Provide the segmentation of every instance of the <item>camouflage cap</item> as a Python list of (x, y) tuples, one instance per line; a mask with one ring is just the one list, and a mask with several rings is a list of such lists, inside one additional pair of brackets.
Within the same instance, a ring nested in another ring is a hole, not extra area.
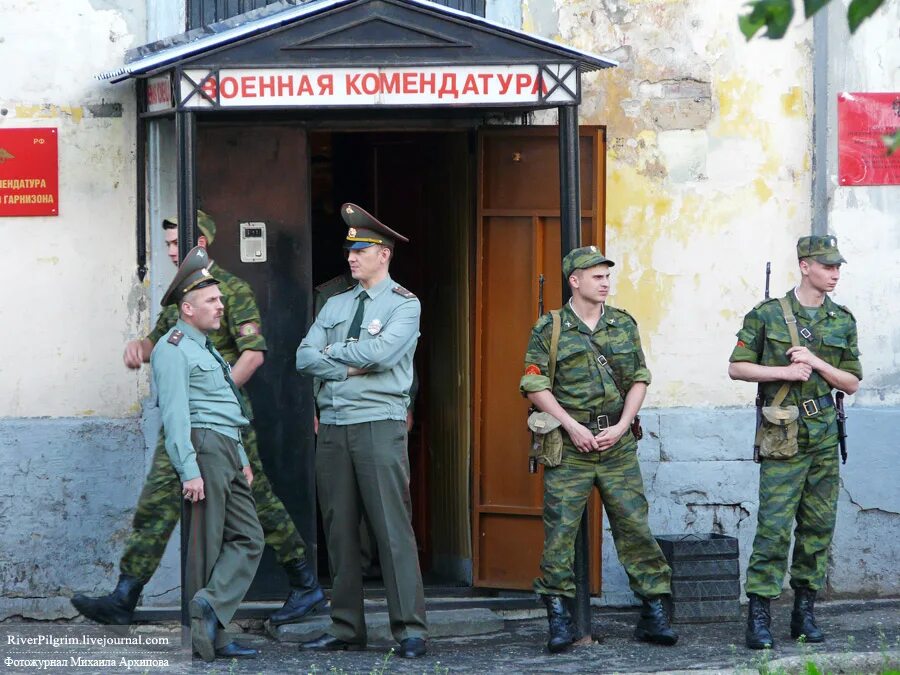
[[(215, 221), (205, 212), (198, 209), (196, 213), (197, 226), (201, 233), (207, 240), (207, 244), (212, 244), (215, 238), (216, 232), (216, 228)], [(178, 223), (178, 216), (172, 216), (164, 219), (163, 223), (170, 223), (177, 227)]]
[(397, 241), (408, 243), (408, 239), (380, 222), (373, 216), (357, 205), (350, 203), (344, 203), (341, 208), (341, 214), (345, 222), (349, 227), (346, 239), (345, 248), (352, 250), (361, 249), (378, 244), (392, 249)]
[(590, 268), (603, 263), (612, 267), (615, 263), (605, 257), (598, 247), (594, 246), (586, 246), (571, 250), (563, 259), (562, 264), (564, 274), (567, 278), (576, 270)]
[(797, 253), (798, 259), (811, 258), (822, 264), (833, 265), (847, 262), (840, 253), (837, 246), (837, 241), (834, 236), (828, 235), (826, 236), (809, 236), (801, 237), (797, 243)]
[(163, 307), (172, 304), (180, 304), (183, 298), (188, 292), (221, 282), (212, 276), (208, 269), (210, 262), (208, 254), (203, 247), (197, 246), (192, 249), (178, 268), (172, 282), (163, 297), (161, 303)]

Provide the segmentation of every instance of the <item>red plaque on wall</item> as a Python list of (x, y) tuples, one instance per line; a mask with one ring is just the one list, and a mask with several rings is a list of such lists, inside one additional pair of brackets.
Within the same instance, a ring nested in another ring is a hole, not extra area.
[(900, 126), (900, 93), (855, 93), (843, 92), (838, 95), (839, 177), (840, 186), (855, 186), (894, 185), (900, 184), (900, 151), (889, 156), (882, 136), (895, 133)]
[(0, 216), (55, 216), (59, 214), (58, 182), (58, 130), (54, 128), (19, 128), (15, 129), (0, 129)]

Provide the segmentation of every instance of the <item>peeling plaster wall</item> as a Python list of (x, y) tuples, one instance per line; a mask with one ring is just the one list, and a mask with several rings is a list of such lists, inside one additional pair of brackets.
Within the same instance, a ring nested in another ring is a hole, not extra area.
[(134, 190), (134, 98), (131, 86), (113, 88), (94, 79), (96, 73), (120, 64), (124, 50), (144, 41), (144, 0), (108, 2), (77, 0), (55, 3), (7, 0), (0, 5), (0, 69), (0, 129), (26, 127), (54, 127), (59, 129), (59, 217), (0, 218), (0, 229), (5, 235), (4, 264), (0, 265), (0, 286), (6, 290), (0, 309), (0, 353), (7, 355), (0, 364), (0, 417), (118, 417), (138, 413), (140, 396), (146, 393), (146, 377), (123, 369), (120, 355), (125, 339), (136, 335), (147, 318), (145, 295), (135, 275)]

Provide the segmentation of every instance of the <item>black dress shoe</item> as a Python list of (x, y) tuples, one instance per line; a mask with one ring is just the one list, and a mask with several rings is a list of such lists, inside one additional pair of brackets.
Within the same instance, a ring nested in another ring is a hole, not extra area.
[(313, 640), (300, 643), (299, 647), (301, 651), (361, 651), (366, 649), (364, 644), (348, 642), (335, 637), (329, 634), (324, 634)]
[(401, 658), (417, 658), (425, 656), (426, 652), (426, 644), (424, 639), (417, 637), (409, 637), (411, 638), (406, 638), (401, 641), (398, 653)]
[(211, 662), (215, 659), (216, 653), (215, 643), (218, 626), (218, 620), (212, 608), (204, 598), (194, 598), (190, 603), (189, 608), (191, 620), (191, 635), (193, 648), (205, 662)]
[(258, 650), (240, 645), (237, 642), (233, 641), (226, 645), (215, 650), (215, 654), (217, 658), (255, 659), (258, 655)]

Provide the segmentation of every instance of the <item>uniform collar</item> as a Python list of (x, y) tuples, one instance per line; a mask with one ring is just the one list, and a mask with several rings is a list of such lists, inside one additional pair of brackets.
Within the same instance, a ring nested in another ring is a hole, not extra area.
[(796, 295), (796, 289), (793, 289), (787, 293), (787, 297), (790, 303), (795, 316), (808, 320), (808, 316), (805, 311), (807, 309), (815, 309), (818, 313), (821, 309), (822, 313), (811, 323), (816, 323), (827, 318), (832, 318), (836, 317), (838, 305), (832, 300), (828, 294), (825, 294), (824, 301), (821, 306), (814, 308), (808, 308), (801, 304)]
[(206, 346), (208, 336), (201, 331), (179, 318), (175, 325), (175, 328), (183, 333), (187, 337), (191, 338), (202, 346)]
[(576, 313), (570, 304), (567, 301), (563, 307), (562, 326), (563, 329), (571, 329), (580, 330), (580, 327), (584, 327), (585, 331), (592, 333), (596, 331), (605, 325), (616, 325), (616, 320), (613, 316), (608, 305), (604, 305), (604, 311), (592, 332), (588, 327)]
[(360, 284), (357, 284), (353, 292), (353, 297), (358, 298), (363, 293), (367, 293), (370, 299), (375, 299), (393, 285), (394, 283), (389, 274), (386, 278), (374, 286), (368, 289), (364, 289)]

